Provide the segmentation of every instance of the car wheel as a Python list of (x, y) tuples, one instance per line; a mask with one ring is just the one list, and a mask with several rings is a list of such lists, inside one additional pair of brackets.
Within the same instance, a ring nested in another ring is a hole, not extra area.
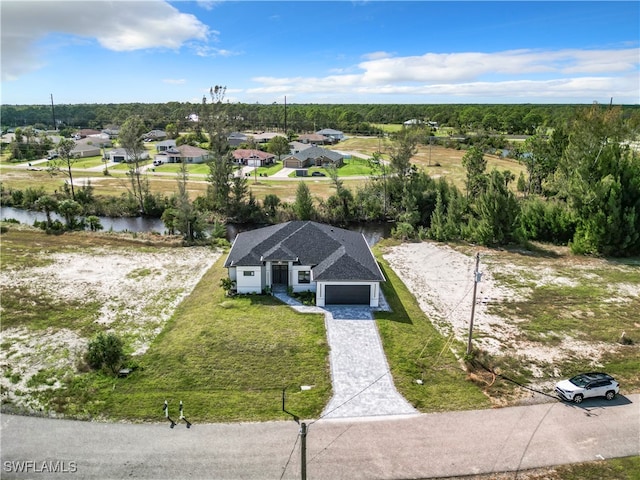
[(583, 399), (583, 395), (579, 394), (578, 394), (574, 396), (573, 401), (574, 403), (578, 404), (582, 403)]
[(616, 395), (615, 391), (611, 390), (606, 392), (605, 397), (608, 400), (612, 400), (614, 399)]

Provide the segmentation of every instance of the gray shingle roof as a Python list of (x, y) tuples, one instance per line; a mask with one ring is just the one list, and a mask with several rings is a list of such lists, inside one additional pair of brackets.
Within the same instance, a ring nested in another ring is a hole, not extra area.
[(224, 265), (225, 267), (262, 265), (266, 261), (293, 261), (303, 265), (311, 265), (314, 281), (385, 281), (384, 277), (362, 234), (320, 223), (308, 221), (292, 221), (238, 234)]
[(321, 147), (314, 146), (301, 151), (293, 155), (297, 159), (301, 160), (321, 158), (323, 157), (331, 160), (334, 162), (339, 161), (344, 156), (337, 152), (331, 150), (325, 149)]

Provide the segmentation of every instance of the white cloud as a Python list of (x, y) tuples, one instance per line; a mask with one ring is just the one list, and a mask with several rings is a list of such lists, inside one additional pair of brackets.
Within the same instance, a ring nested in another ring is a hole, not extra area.
[(3, 80), (15, 79), (21, 75), (39, 68), (45, 63), (44, 52), (39, 43), (53, 33), (94, 39), (104, 48), (115, 51), (128, 51), (152, 48), (162, 48), (177, 49), (190, 40), (207, 41), (211, 31), (193, 15), (182, 13), (164, 1), (120, 1), (114, 2), (95, 0), (90, 2), (59, 1), (3, 1), (1, 5), (2, 11), (2, 72)]
[(559, 50), (555, 51), (519, 50), (490, 53), (469, 52), (463, 53), (439, 54), (428, 53), (422, 56), (394, 57), (381, 51), (371, 54), (358, 65), (359, 73), (339, 74), (333, 73), (324, 77), (257, 77), (252, 80), (262, 86), (246, 90), (249, 95), (265, 95), (281, 94), (355, 96), (362, 98), (380, 98), (380, 94), (389, 96), (438, 97), (447, 96), (461, 100), (483, 98), (501, 102), (505, 97), (536, 101), (563, 101), (573, 99), (581, 102), (612, 97), (628, 103), (639, 103), (640, 80), (637, 73), (640, 62), (640, 48), (615, 50)]
[(185, 79), (163, 79), (162, 82), (167, 84), (178, 85), (182, 85), (187, 83), (187, 80)]
[(535, 74), (568, 74), (572, 73), (593, 74), (630, 71), (640, 63), (640, 50), (635, 48), (620, 50), (561, 50), (557, 51), (517, 50), (492, 53), (468, 52), (462, 53), (440, 54), (428, 53), (421, 56), (397, 57), (390, 57), (368, 60), (360, 63), (359, 68), (363, 70), (362, 81), (369, 84), (379, 84), (391, 82), (441, 82), (445, 81), (456, 82), (479, 79), (486, 75), (504, 75), (519, 76)]
[(213, 47), (208, 45), (200, 44), (195, 44), (190, 47), (194, 50), (196, 55), (203, 57), (229, 57), (243, 54), (241, 52), (237, 52), (229, 50)]

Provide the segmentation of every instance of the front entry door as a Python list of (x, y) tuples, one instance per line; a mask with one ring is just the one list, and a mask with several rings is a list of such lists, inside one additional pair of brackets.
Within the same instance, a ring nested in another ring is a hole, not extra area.
[(272, 284), (281, 284), (288, 285), (288, 265), (272, 265)]

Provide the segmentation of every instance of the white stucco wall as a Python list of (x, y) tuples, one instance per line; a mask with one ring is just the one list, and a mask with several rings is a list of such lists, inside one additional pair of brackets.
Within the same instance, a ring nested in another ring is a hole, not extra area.
[[(290, 266), (289, 273), (289, 284), (294, 292), (302, 292), (307, 291), (316, 292), (316, 284), (313, 280), (311, 273), (311, 266), (301, 266), (297, 265), (295, 266)], [(310, 274), (311, 283), (298, 283), (298, 271), (308, 271)]]
[[(242, 267), (238, 266), (236, 269), (236, 291), (241, 294), (252, 293), (262, 293), (263, 285), (262, 268), (259, 266)], [(245, 273), (252, 273), (252, 275), (248, 275)]]

